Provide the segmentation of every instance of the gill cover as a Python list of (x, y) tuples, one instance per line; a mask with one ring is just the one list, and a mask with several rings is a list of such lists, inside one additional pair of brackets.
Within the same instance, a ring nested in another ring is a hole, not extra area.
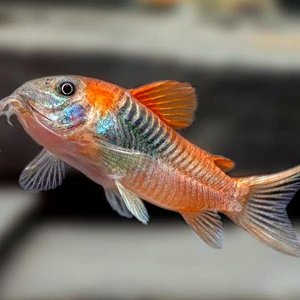
[(78, 104), (76, 103), (71, 105), (70, 105), (65, 108), (61, 111), (56, 113), (51, 114), (50, 119), (54, 121), (56, 121), (55, 122), (57, 126), (61, 126), (66, 128), (70, 128), (75, 127), (81, 124), (85, 123), (86, 119), (87, 121), (87, 116), (86, 109), (82, 104)]

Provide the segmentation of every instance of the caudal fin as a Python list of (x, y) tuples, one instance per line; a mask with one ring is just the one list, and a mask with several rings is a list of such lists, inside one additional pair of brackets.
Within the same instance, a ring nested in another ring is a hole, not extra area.
[(248, 177), (239, 179), (242, 186), (245, 185), (251, 190), (248, 195), (248, 199), (245, 203), (243, 208), (240, 212), (226, 213), (231, 219), (259, 240), (278, 251), (294, 256), (300, 256), (300, 242), (287, 215), (286, 207), (297, 191), (300, 187), (300, 165), (289, 170), (274, 174), (265, 176), (260, 176)]

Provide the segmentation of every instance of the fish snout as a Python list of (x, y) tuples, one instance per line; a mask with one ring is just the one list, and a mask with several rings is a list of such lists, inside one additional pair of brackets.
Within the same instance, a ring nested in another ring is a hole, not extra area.
[(5, 115), (7, 119), (7, 121), (12, 127), (12, 124), (10, 120), (10, 117), (18, 112), (20, 107), (22, 107), (20, 99), (15, 95), (13, 93), (12, 95), (5, 98), (0, 101), (0, 116)]
[(12, 95), (10, 96), (13, 96), (23, 102), (32, 101), (37, 98), (38, 92), (38, 91), (33, 81), (29, 81), (22, 85), (14, 91)]
[(4, 114), (7, 118), (8, 123), (11, 124), (10, 119), (10, 118), (13, 114), (17, 114), (21, 112), (28, 111), (28, 100), (30, 99), (34, 99), (33, 95), (27, 83), (22, 85), (18, 88), (9, 96), (5, 98), (0, 101), (0, 116)]

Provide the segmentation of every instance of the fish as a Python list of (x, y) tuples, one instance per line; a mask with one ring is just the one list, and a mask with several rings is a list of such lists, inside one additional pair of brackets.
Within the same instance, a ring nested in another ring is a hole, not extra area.
[(196, 91), (189, 83), (167, 80), (146, 84), (129, 90), (116, 84), (97, 79), (72, 75), (58, 75), (45, 77), (29, 81), (20, 86), (9, 96), (0, 101), (0, 113), (10, 119), (11, 114), (15, 114), (24, 129), (43, 149), (25, 168), (20, 175), (19, 182), (22, 188), (29, 191), (44, 191), (56, 188), (64, 182), (66, 166), (71, 166), (104, 188), (106, 197), (113, 210), (127, 218), (135, 218), (145, 225), (149, 222), (149, 217), (144, 201), (168, 210), (179, 213), (196, 234), (206, 243), (213, 248), (222, 248), (223, 240), (223, 225), (220, 214), (223, 214), (260, 241), (278, 251), (291, 256), (300, 256), (300, 242), (286, 211), (286, 207), (300, 187), (300, 165), (275, 174), (240, 177), (234, 177), (228, 174), (236, 166), (232, 160), (222, 156), (212, 154), (191, 143), (180, 134), (180, 130), (187, 128), (192, 124), (197, 106)]

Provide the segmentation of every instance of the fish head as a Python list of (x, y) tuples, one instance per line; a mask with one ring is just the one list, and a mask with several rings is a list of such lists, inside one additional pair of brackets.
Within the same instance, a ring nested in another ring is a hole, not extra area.
[(84, 80), (76, 76), (52, 76), (29, 81), (25, 83), (18, 88), (8, 97), (0, 101), (0, 114), (6, 115), (9, 121), (10, 115), (15, 114), (25, 131), (39, 144), (53, 153), (70, 153), (76, 148), (84, 148), (85, 144), (89, 144), (91, 139), (88, 130), (89, 126), (88, 121), (90, 119), (91, 105), (86, 101)]
[(85, 100), (85, 85), (83, 80), (75, 76), (54, 76), (52, 77), (47, 77), (26, 82), (16, 90), (9, 98), (19, 102), (15, 106), (18, 117), (23, 114), (30, 115), (36, 122), (52, 131), (57, 132), (65, 131), (77, 127), (86, 123), (90, 107)]
[(63, 149), (69, 149), (75, 146), (83, 149), (87, 149), (86, 145), (91, 145), (95, 144), (95, 125), (99, 119), (103, 118), (113, 110), (115, 105), (124, 93), (124, 89), (120, 88), (113, 84), (96, 79), (78, 76), (69, 75), (53, 76), (32, 80), (25, 83), (18, 88), (8, 97), (0, 101), (0, 115), (5, 114), (9, 116), (14, 113), (27, 133), (38, 143), (55, 153)]

